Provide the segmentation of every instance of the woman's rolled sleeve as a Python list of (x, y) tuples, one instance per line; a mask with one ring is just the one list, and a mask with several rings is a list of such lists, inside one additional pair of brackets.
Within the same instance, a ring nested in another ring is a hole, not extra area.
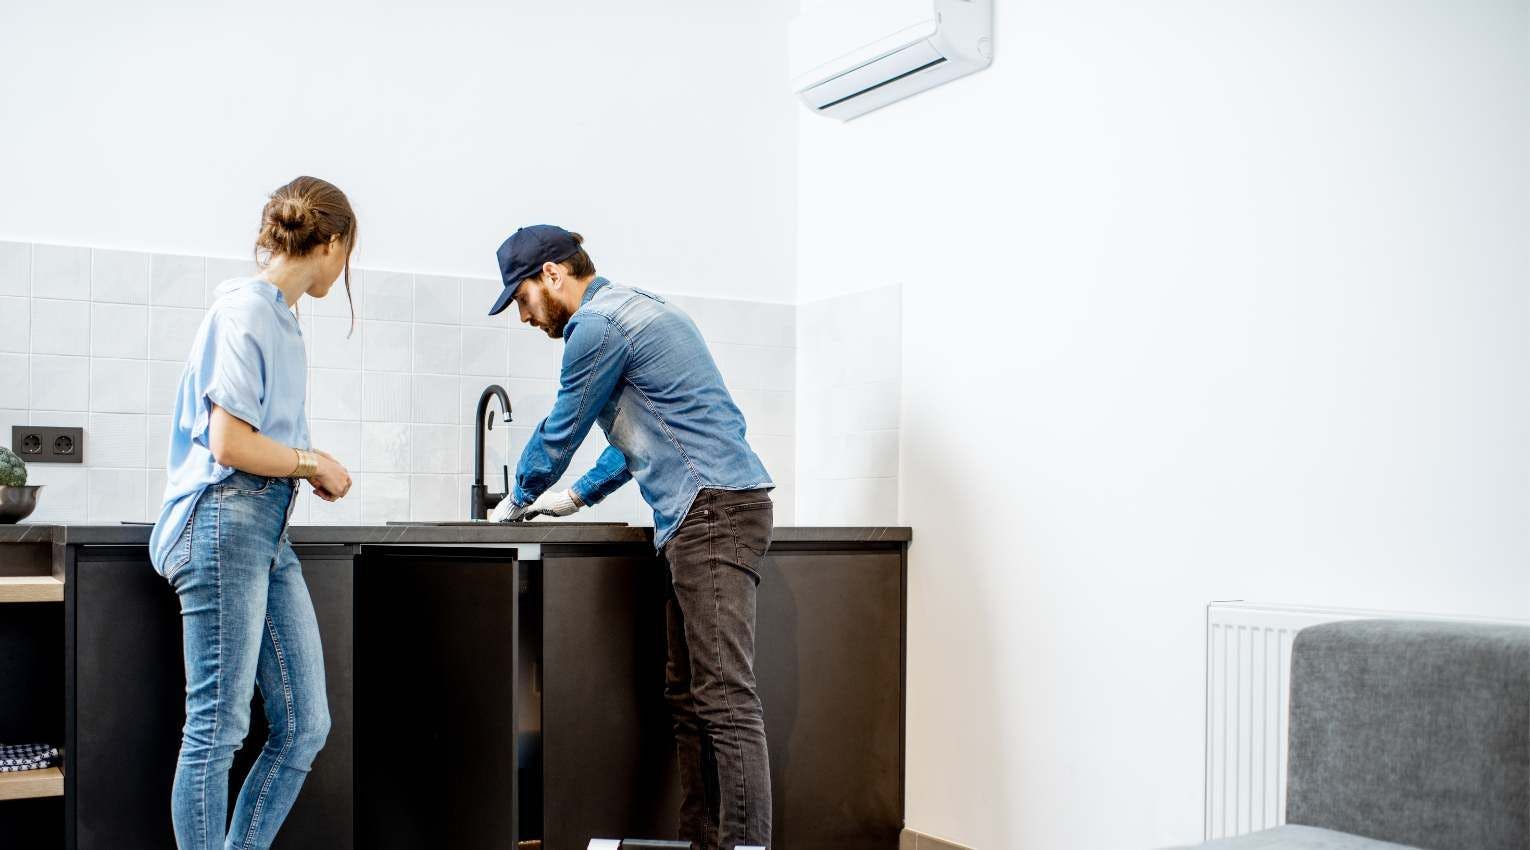
[(231, 317), (215, 312), (209, 316), (206, 333), (201, 345), (198, 372), (205, 382), (200, 393), (197, 419), (192, 432), (193, 440), (205, 435), (210, 423), (212, 405), (217, 405), (258, 431), (261, 427), (265, 385), (264, 362), (258, 341)]

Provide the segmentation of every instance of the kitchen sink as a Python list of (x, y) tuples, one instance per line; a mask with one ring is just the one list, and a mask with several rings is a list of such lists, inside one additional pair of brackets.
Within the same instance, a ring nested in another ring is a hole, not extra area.
[(551, 526), (568, 527), (624, 527), (629, 524), (622, 522), (545, 521), (533, 521), (509, 523), (498, 523), (487, 520), (453, 520), (451, 521), (389, 521), (384, 524), (391, 526), (499, 526), (522, 527), (547, 527)]

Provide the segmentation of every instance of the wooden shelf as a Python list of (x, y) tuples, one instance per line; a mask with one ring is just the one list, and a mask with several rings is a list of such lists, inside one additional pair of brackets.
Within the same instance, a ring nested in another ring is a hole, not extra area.
[(51, 576), (0, 576), (0, 603), (15, 602), (53, 602), (62, 601), (64, 585), (62, 580)]
[(0, 800), (35, 798), (63, 796), (64, 790), (64, 778), (60, 769), (55, 767), (46, 769), (11, 773), (0, 773)]

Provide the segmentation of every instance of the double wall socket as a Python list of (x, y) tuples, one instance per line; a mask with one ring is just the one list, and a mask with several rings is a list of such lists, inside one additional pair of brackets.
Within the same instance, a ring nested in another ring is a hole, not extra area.
[(14, 425), (12, 429), (12, 449), (25, 463), (82, 463), (84, 451), (83, 429), (78, 427), (55, 427)]

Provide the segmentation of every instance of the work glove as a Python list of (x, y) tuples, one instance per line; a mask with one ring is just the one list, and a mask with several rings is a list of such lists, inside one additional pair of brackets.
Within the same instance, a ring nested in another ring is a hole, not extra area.
[(490, 513), (488, 519), (493, 522), (516, 522), (526, 518), (529, 511), (530, 505), (519, 505), (510, 497), (506, 495), (493, 509)]
[(560, 517), (571, 515), (584, 506), (572, 489), (555, 492), (545, 492), (530, 505), (526, 512), (526, 518), (541, 515)]

